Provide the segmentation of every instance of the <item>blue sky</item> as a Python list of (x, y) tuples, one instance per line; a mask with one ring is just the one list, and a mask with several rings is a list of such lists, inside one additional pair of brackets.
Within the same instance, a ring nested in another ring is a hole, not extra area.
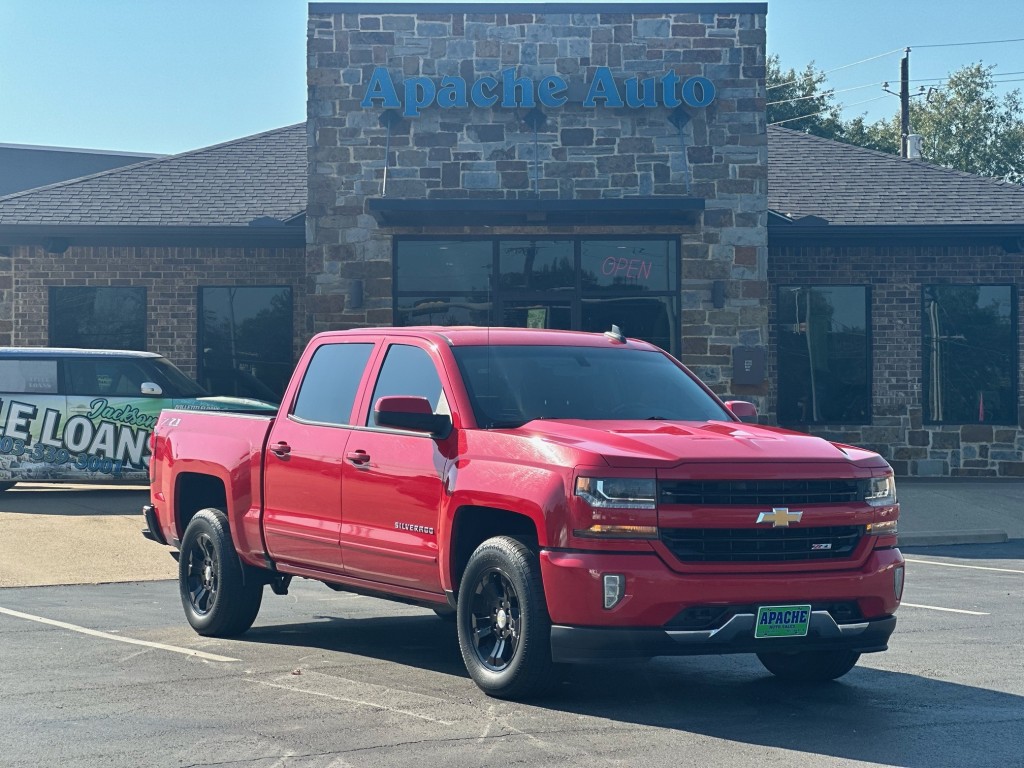
[[(287, 0), (0, 0), (0, 142), (170, 153), (209, 145), (305, 119), (305, 1)], [(911, 45), (911, 78), (938, 78), (980, 59), (1007, 74), (1005, 88), (1024, 87), (1024, 43), (927, 48), (915, 46), (1024, 38), (1024, 0), (900, 0), (768, 0), (768, 50), (781, 56), (784, 67), (801, 68), (812, 59), (820, 69), (829, 70)], [(900, 53), (892, 54), (831, 73), (828, 84), (837, 89), (856, 88), (837, 97), (848, 104), (882, 96), (881, 81), (898, 82)], [(846, 118), (866, 111), (872, 120), (896, 112), (897, 98), (889, 96), (846, 110)]]

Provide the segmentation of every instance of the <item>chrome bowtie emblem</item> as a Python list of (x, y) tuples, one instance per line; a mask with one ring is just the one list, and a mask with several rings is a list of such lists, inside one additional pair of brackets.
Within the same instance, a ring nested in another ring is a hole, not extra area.
[(803, 512), (799, 511), (791, 511), (786, 507), (774, 507), (771, 512), (760, 512), (757, 519), (757, 524), (771, 522), (774, 528), (783, 527), (789, 527), (790, 523), (800, 522)]

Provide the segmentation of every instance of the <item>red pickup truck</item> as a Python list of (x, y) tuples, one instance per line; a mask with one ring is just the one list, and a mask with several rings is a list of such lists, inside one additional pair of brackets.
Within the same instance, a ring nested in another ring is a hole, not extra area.
[(163, 411), (153, 438), (151, 504), (143, 508), (149, 537), (178, 548), (181, 599), (189, 622), (202, 635), (231, 636), (247, 631), (257, 616), (265, 584), (283, 595), (294, 575), (319, 580), (334, 588), (427, 606), (456, 622), (463, 659), (472, 678), (488, 694), (509, 699), (536, 695), (552, 680), (552, 664), (690, 654), (755, 653), (767, 669), (782, 678), (826, 680), (844, 675), (863, 653), (886, 650), (903, 587), (904, 561), (897, 547), (898, 506), (891, 467), (874, 452), (740, 420), (757, 414), (748, 402), (723, 403), (681, 364), (655, 346), (620, 335), (485, 328), (384, 328), (321, 333), (305, 349), (277, 416)]

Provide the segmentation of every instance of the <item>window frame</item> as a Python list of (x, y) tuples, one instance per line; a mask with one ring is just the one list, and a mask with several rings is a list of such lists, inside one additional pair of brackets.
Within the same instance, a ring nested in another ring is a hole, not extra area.
[[(984, 426), (1021, 427), (1020, 404), (1020, 350), (1021, 336), (1018, 311), (1019, 301), (1017, 285), (1011, 282), (937, 282), (925, 283), (921, 282), (920, 286), (918, 308), (920, 315), (919, 353), (918, 360), (920, 367), (920, 401), (923, 425), (936, 427), (945, 426)], [(1009, 323), (1014, 342), (1011, 347), (1010, 376), (1014, 418), (1011, 422), (993, 421), (932, 420), (929, 416), (929, 409), (926, 400), (927, 385), (925, 381), (925, 358), (927, 347), (925, 308), (925, 293), (927, 289), (935, 287), (948, 288), (1008, 288), (1010, 292), (1010, 312)]]
[[(524, 301), (569, 303), (572, 329), (581, 330), (583, 321), (583, 305), (585, 299), (639, 298), (668, 298), (674, 301), (675, 316), (670, 348), (665, 350), (678, 359), (682, 345), (682, 245), (680, 236), (671, 234), (637, 235), (584, 234), (570, 235), (547, 235), (532, 237), (521, 234), (507, 234), (499, 236), (413, 235), (397, 235), (392, 238), (392, 296), (396, 325), (398, 321), (400, 300), (407, 297), (430, 298), (444, 298), (452, 296), (482, 297), (490, 306), (489, 314), (491, 325), (497, 327), (505, 316), (505, 304)], [(492, 255), (489, 289), (485, 292), (429, 291), (400, 286), (398, 276), (400, 247), (402, 243), (438, 241), (491, 243)], [(674, 283), (667, 290), (627, 293), (615, 293), (606, 289), (586, 289), (582, 283), (582, 245), (583, 241), (620, 241), (625, 242), (648, 241), (667, 244), (670, 251), (668, 257), (674, 264)], [(500, 284), (501, 247), (504, 242), (534, 240), (542, 242), (572, 242), (574, 277), (572, 289), (563, 291), (515, 288), (502, 288)], [(631, 330), (627, 327), (624, 331), (629, 335)]]
[[(864, 426), (873, 424), (874, 366), (873, 325), (874, 314), (872, 285), (856, 283), (776, 283), (774, 327), (773, 331), (775, 343), (775, 407), (777, 423), (781, 426), (795, 427), (804, 426)], [(782, 290), (793, 287), (803, 289), (861, 288), (864, 292), (865, 326), (865, 369), (867, 373), (865, 385), (865, 392), (867, 400), (867, 411), (866, 418), (862, 420), (810, 420), (804, 421), (783, 419), (781, 406), (782, 398), (781, 376), (782, 366), (782, 324), (781, 320)]]

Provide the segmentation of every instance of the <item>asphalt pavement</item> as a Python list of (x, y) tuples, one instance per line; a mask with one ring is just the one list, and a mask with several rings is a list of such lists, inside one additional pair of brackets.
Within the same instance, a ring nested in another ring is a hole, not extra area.
[[(141, 507), (149, 498), (145, 487), (21, 484), (0, 494), (0, 587), (160, 580), (177, 578), (177, 568), (167, 548), (142, 538)], [(896, 482), (901, 503), (900, 546), (1000, 543), (1012, 539), (1024, 539), (1024, 482), (976, 481), (929, 481), (900, 479)]]

